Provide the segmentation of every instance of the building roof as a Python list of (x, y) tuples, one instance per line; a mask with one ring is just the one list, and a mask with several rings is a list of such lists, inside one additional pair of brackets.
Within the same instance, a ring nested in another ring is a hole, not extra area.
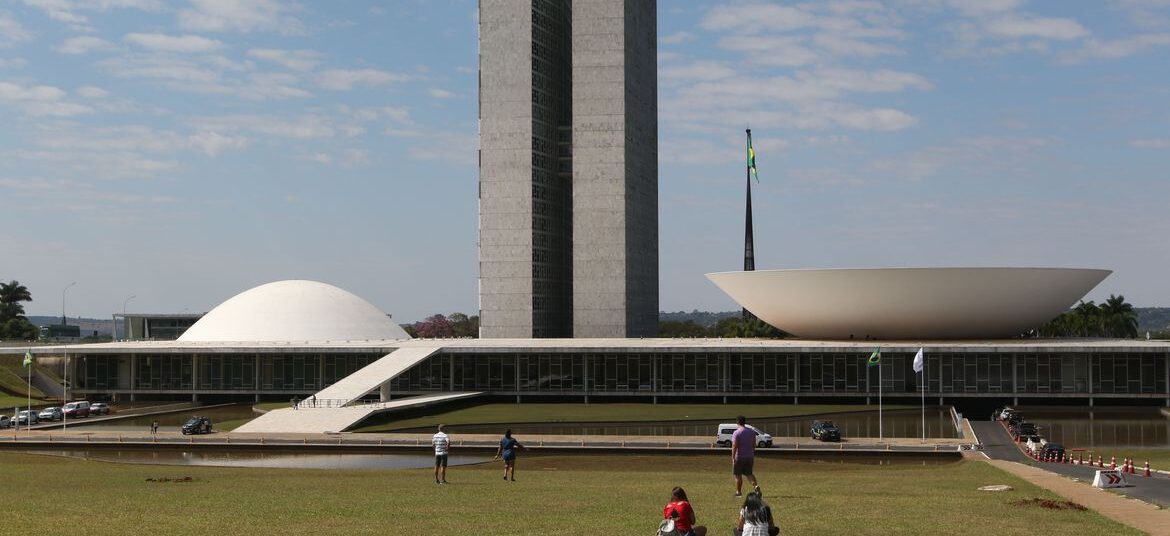
[(305, 280), (288, 280), (265, 284), (240, 293), (211, 310), (185, 332), (177, 341), (192, 343), (225, 342), (248, 343), (270, 342), (372, 340), (410, 339), (409, 335), (387, 315), (366, 301), (349, 292), (325, 283)]

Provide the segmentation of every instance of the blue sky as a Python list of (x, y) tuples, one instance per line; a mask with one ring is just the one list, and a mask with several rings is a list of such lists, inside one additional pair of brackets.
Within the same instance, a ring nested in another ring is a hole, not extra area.
[[(256, 284), (287, 278), (317, 279), (349, 289), (406, 322), (434, 312), (476, 311), (477, 2), (453, 1), (1, 0), (0, 13), (0, 279), (18, 279), (34, 292), (29, 314), (60, 314), (60, 292), (68, 283), (68, 314), (105, 317), (126, 307), (132, 312), (202, 311)], [(947, 0), (768, 2), (659, 1), (660, 227), (661, 309), (732, 310), (736, 306), (701, 275), (740, 268), (742, 262), (743, 128), (753, 128), (761, 179), (754, 192), (757, 268), (1004, 265), (1099, 267), (1116, 270), (1089, 298), (1121, 293), (1138, 306), (1170, 305), (1170, 0), (1057, 1)]]

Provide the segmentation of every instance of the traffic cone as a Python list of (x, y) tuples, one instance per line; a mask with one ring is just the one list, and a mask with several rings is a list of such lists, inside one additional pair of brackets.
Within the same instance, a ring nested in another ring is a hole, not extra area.
[(1115, 470), (1116, 468), (1116, 461), (1115, 456), (1111, 456), (1111, 459), (1110, 470)]
[(1151, 473), (1148, 460), (1145, 463), (1143, 474), (1144, 477), (1150, 477)]
[(1072, 462), (1071, 455), (1066, 453), (1062, 453), (1062, 457), (1065, 464), (1071, 464)]
[(1098, 455), (1098, 463), (1097, 461), (1098, 468), (1104, 468), (1102, 455)]

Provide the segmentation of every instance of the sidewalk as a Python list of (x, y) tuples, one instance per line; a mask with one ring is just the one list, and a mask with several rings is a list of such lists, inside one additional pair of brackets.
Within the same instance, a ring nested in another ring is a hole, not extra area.
[(1170, 536), (1170, 510), (1164, 510), (1144, 502), (1127, 498), (1107, 491), (1094, 488), (1087, 481), (1075, 482), (1071, 479), (1042, 469), (1014, 462), (1001, 460), (987, 460), (990, 464), (1093, 510), (1111, 519), (1143, 531), (1153, 536)]

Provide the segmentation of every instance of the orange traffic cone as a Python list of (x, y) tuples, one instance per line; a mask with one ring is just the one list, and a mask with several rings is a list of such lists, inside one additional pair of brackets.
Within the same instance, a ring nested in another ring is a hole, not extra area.
[(1116, 461), (1115, 456), (1111, 456), (1111, 459), (1110, 470), (1115, 470), (1116, 468)]
[(1076, 463), (1078, 466), (1083, 465), (1083, 452), (1079, 453), (1078, 454), (1078, 458)]
[(1145, 463), (1143, 474), (1144, 477), (1150, 477), (1151, 473), (1148, 460)]

